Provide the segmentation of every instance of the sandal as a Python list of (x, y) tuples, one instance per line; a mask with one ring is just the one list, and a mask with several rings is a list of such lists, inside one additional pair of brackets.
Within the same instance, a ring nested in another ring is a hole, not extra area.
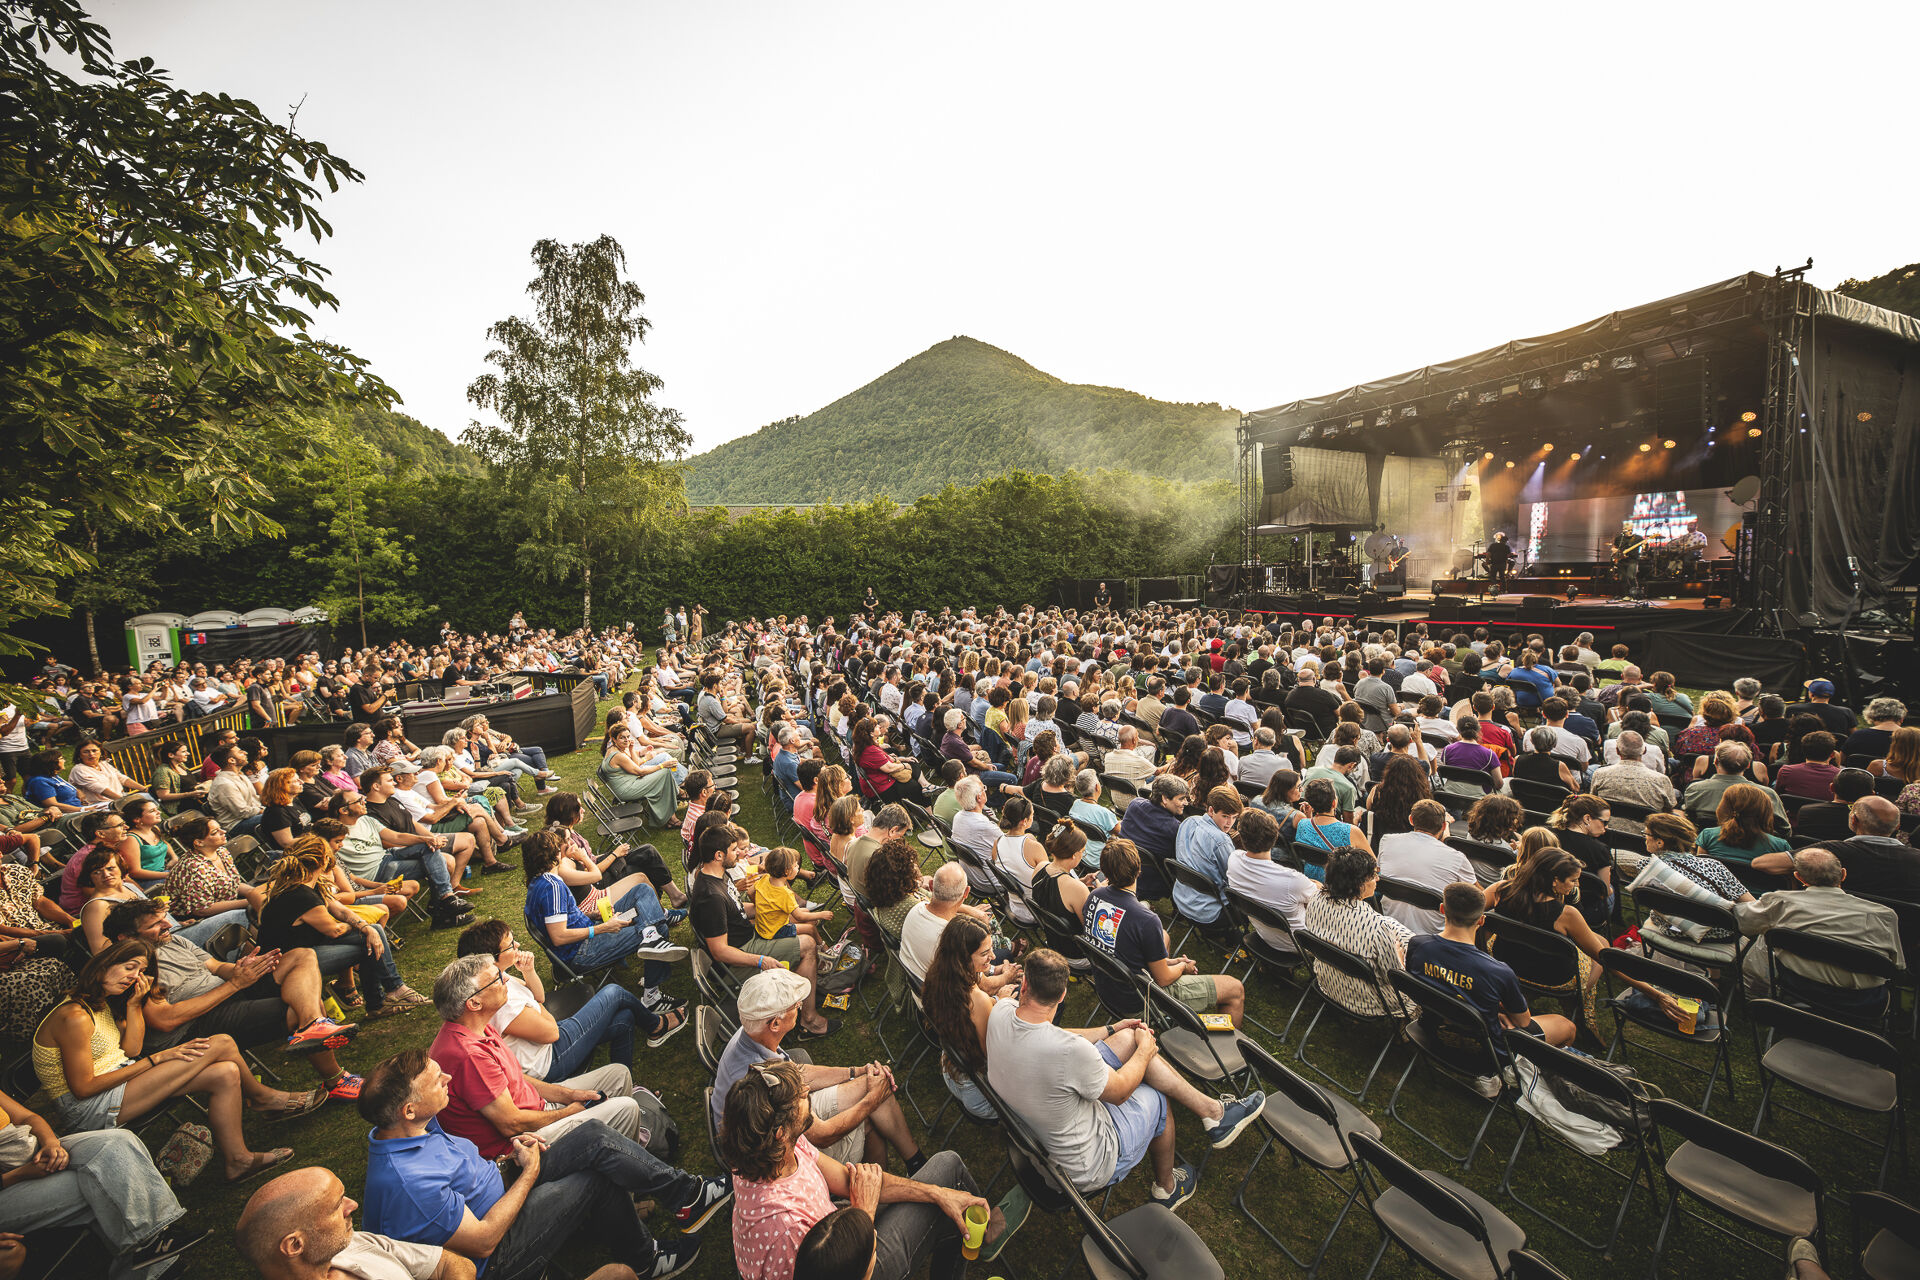
[(328, 1091), (323, 1088), (300, 1093), (288, 1093), (286, 1102), (278, 1105), (250, 1107), (265, 1123), (280, 1123), (312, 1112), (325, 1105), (328, 1098)]
[(250, 1181), (291, 1160), (294, 1154), (293, 1149), (281, 1147), (266, 1153), (258, 1153), (258, 1162), (241, 1174), (226, 1178), (226, 1185), (236, 1186)]

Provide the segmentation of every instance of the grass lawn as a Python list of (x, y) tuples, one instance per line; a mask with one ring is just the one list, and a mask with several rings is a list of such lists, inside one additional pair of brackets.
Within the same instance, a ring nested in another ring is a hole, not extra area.
[[(1613, 1260), (1606, 1262), (1497, 1193), (1501, 1170), (1517, 1134), (1517, 1121), (1503, 1111), (1465, 1183), (1514, 1215), (1535, 1248), (1576, 1278), (1644, 1275), (1659, 1212), (1644, 1190), (1637, 1198)], [(1297, 1275), (1231, 1204), (1233, 1191), (1262, 1147), (1258, 1125), (1207, 1164), (1200, 1193), (1181, 1213), (1210, 1245), (1230, 1278)], [(1620, 1190), (1563, 1150), (1530, 1145), (1514, 1183), (1524, 1197), (1593, 1236), (1604, 1235)], [(1339, 1197), (1320, 1179), (1275, 1150), (1261, 1164), (1248, 1196), (1259, 1215), (1298, 1251), (1310, 1253), (1338, 1210)], [(683, 1128), (683, 1165), (696, 1172), (712, 1171), (699, 1099), (708, 1078), (698, 1061), (691, 1028), (657, 1051), (641, 1047), (635, 1077), (663, 1097)], [(336, 1104), (310, 1118), (249, 1134), (255, 1147), (293, 1146), (297, 1165), (325, 1164), (356, 1194), (364, 1179), (366, 1126), (351, 1107)], [(1836, 1133), (1829, 1114), (1816, 1123), (1784, 1115), (1770, 1120), (1766, 1134), (1812, 1161), (1832, 1193), (1871, 1187), (1877, 1160)], [(246, 1194), (220, 1186), (217, 1164), (184, 1194), (190, 1224), (214, 1229), (215, 1236), (192, 1256), (194, 1276), (238, 1277), (247, 1274), (232, 1248), (231, 1231)], [(1668, 1245), (1663, 1275), (1779, 1277), (1782, 1266), (1736, 1248), (1698, 1224), (1682, 1223)], [(1056, 1276), (1078, 1248), (1080, 1233), (1073, 1224), (1035, 1215), (1000, 1260), (975, 1274)], [(1464, 1095), (1420, 1069), (1409, 1082), (1401, 1106), (1413, 1122), (1457, 1148), (1471, 1135), (1454, 1101)], [(1458, 1176), (1456, 1170), (1386, 1113), (1385, 1101), (1412, 1051), (1402, 1043), (1391, 1052), (1366, 1101), (1388, 1144), (1418, 1165)], [(363, 1070), (396, 1050), (427, 1043), (438, 1029), (431, 1007), (372, 1025), (342, 1057), (350, 1069)], [(1312, 1059), (1347, 1079), (1358, 1079), (1379, 1042), (1376, 1036), (1323, 1019), (1310, 1048)], [(407, 923), (399, 965), (410, 983), (424, 993), (454, 951), (456, 932)], [(1733, 1029), (1738, 1096), (1716, 1092), (1712, 1114), (1743, 1129), (1751, 1126), (1758, 1094), (1752, 1039), (1738, 1020)], [(1336, 1239), (1323, 1271), (1328, 1277), (1359, 1277), (1379, 1240), (1365, 1209), (1355, 1209)], [(883, 1055), (857, 999), (836, 1037), (806, 1046), (819, 1063), (863, 1062)], [(1256, 974), (1250, 984), (1249, 1015), (1269, 1027), (1284, 1028), (1298, 993), (1273, 978)], [(520, 928), (523, 888), (517, 875), (477, 879), (476, 916), (498, 915)], [(762, 842), (772, 843), (774, 826), (757, 767), (742, 768), (742, 823)], [(991, 1175), (1003, 1159), (998, 1135), (967, 1125), (952, 1140), (979, 1179)], [(734, 1275), (727, 1217), (717, 1218), (693, 1276), (718, 1278)], [(1677, 1100), (1698, 1102), (1699, 1078), (1646, 1056), (1634, 1057), (1644, 1074)], [(1849, 1275), (1845, 1195), (1829, 1194), (1827, 1223), (1835, 1275)], [(585, 785), (598, 762), (596, 745), (552, 762), (569, 790)], [(946, 1096), (931, 1060), (906, 1084), (930, 1117)], [(559, 1256), (558, 1264), (576, 1278), (605, 1258), (589, 1239)], [(1147, 1197), (1148, 1178), (1136, 1173), (1112, 1197), (1110, 1215), (1132, 1207)], [(1197, 1163), (1203, 1150), (1196, 1119), (1176, 1112), (1183, 1154)], [(1221, 972), (1221, 954), (1196, 937), (1186, 948), (1210, 972)], [(295, 1088), (310, 1078), (306, 1067), (271, 1053), (268, 1058)], [(1887, 1189), (1911, 1201), (1918, 1189), (1897, 1163)], [(684, 967), (667, 988), (692, 1002), (698, 995)], [(1078, 984), (1068, 996), (1071, 1016), (1090, 1007), (1091, 989)], [(1291, 1066), (1293, 1050), (1249, 1025), (1247, 1029)], [(1390, 1253), (1380, 1275), (1415, 1275), (1405, 1258)], [(677, 831), (659, 842), (669, 866), (679, 867)], [(66, 1275), (99, 1274), (97, 1257), (68, 1264)], [(903, 1042), (897, 1017), (888, 1027), (892, 1044)], [(876, 972), (867, 990), (883, 996), (885, 986)]]

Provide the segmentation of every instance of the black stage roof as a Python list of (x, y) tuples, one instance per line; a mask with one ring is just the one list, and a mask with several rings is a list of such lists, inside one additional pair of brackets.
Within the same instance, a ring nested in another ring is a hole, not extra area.
[[(1725, 414), (1757, 409), (1764, 384), (1767, 330), (1762, 308), (1774, 279), (1767, 274), (1750, 273), (1609, 315), (1555, 333), (1510, 341), (1500, 346), (1336, 392), (1249, 413), (1243, 417), (1243, 445), (1297, 445), (1437, 457), (1451, 444), (1481, 445), (1553, 435), (1556, 424), (1581, 437), (1610, 426), (1637, 430), (1674, 386), (1707, 384)], [(1803, 284), (1813, 315), (1920, 345), (1920, 320)]]

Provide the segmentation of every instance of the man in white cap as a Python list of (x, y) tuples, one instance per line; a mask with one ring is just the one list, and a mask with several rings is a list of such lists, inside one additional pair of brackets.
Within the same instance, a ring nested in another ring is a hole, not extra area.
[[(811, 1124), (805, 1136), (817, 1150), (844, 1163), (886, 1164), (889, 1147), (900, 1153), (910, 1176), (925, 1162), (895, 1095), (894, 1077), (888, 1067), (876, 1062), (854, 1067), (799, 1065), (810, 1091)], [(779, 968), (758, 972), (744, 983), (737, 1001), (740, 1025), (722, 1052), (713, 1083), (713, 1122), (717, 1132), (725, 1099), (735, 1083), (756, 1063), (772, 1059), (791, 1060), (780, 1043), (797, 1025), (800, 1008), (809, 996), (809, 981), (788, 969)]]

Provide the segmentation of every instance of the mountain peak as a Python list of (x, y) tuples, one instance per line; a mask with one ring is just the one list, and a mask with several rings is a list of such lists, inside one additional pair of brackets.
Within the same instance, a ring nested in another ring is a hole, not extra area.
[(1231, 476), (1234, 414), (1215, 405), (1171, 404), (1119, 389), (1070, 384), (989, 343), (960, 334), (935, 344), (811, 415), (781, 420), (689, 460), (688, 496), (695, 504), (860, 501), (885, 495), (906, 503), (949, 484), (968, 485), (1015, 468), (1057, 474), (1069, 469), (1124, 468), (1179, 480), (1221, 480)]

